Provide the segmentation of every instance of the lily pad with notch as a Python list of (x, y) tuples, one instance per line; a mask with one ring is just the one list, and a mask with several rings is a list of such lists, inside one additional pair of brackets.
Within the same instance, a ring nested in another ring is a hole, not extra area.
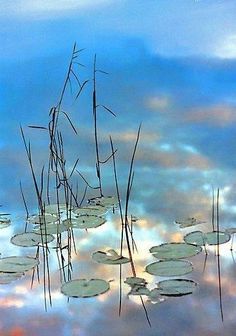
[(101, 205), (87, 205), (87, 206), (75, 208), (73, 209), (73, 213), (78, 216), (85, 215), (91, 215), (102, 216), (106, 214), (108, 210), (107, 208)]
[(62, 222), (62, 224), (66, 227), (68, 226), (74, 228), (83, 229), (96, 228), (106, 223), (106, 219), (103, 218), (95, 215), (82, 215), (75, 218), (67, 219)]
[(116, 196), (101, 196), (103, 197), (98, 197), (92, 198), (88, 200), (89, 204), (98, 205), (100, 205), (104, 207), (111, 208), (116, 207), (118, 204), (118, 200)]

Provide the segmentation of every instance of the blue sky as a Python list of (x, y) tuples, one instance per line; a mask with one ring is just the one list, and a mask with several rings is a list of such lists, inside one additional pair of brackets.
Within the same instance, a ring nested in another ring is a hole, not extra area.
[[(6, 211), (11, 211), (15, 215), (23, 209), (19, 191), (19, 180), (23, 182), (29, 204), (33, 212), (35, 205), (34, 195), (19, 130), (20, 123), (25, 129), (27, 137), (31, 139), (36, 167), (38, 172), (46, 161), (47, 138), (43, 131), (28, 130), (26, 125), (38, 125), (47, 126), (48, 109), (57, 103), (73, 44), (76, 40), (78, 48), (86, 48), (81, 54), (81, 62), (87, 66), (78, 70), (82, 79), (92, 78), (93, 57), (96, 52), (99, 67), (108, 72), (109, 76), (99, 75), (98, 88), (99, 101), (113, 109), (118, 114), (116, 118), (99, 110), (99, 131), (102, 155), (106, 156), (109, 149), (108, 135), (112, 134), (115, 144), (118, 149), (117, 157), (121, 188), (124, 193), (129, 157), (132, 150), (138, 125), (142, 122), (141, 137), (135, 165), (135, 180), (130, 209), (143, 219), (137, 230), (137, 239), (142, 243), (143, 228), (148, 228), (147, 247), (156, 235), (159, 242), (175, 237), (176, 229), (173, 225), (174, 219), (194, 216), (210, 221), (210, 197), (211, 185), (221, 188), (221, 214), (223, 227), (233, 226), (235, 219), (235, 175), (236, 89), (236, 2), (232, 0), (79, 0), (58, 1), (52, 0), (26, 0), (8, 1), (0, 0), (0, 42), (2, 46), (0, 58), (1, 97), (0, 108), (1, 123), (0, 128), (0, 202)], [(63, 107), (68, 111), (78, 130), (78, 138), (74, 136), (66, 123), (62, 123), (66, 144), (69, 168), (80, 156), (81, 170), (92, 183), (96, 183), (95, 177), (91, 106), (91, 86), (90, 83), (78, 102), (74, 102), (68, 91)], [(115, 300), (112, 295), (104, 304), (103, 312), (81, 326), (81, 335), (93, 336), (92, 323), (104, 323), (103, 336), (108, 335), (108, 325), (119, 324), (124, 336), (128, 336), (127, 325), (131, 318), (129, 314), (136, 314), (141, 308), (128, 302), (127, 314), (118, 323), (114, 314)], [(104, 183), (107, 194), (115, 192), (110, 167), (104, 168)], [(209, 335), (203, 315), (191, 316), (192, 335), (197, 336), (197, 319), (203, 322), (202, 335)], [(215, 284), (209, 277), (203, 279), (206, 293), (210, 293)], [(48, 329), (60, 335), (58, 312), (55, 308), (55, 325)], [(199, 304), (198, 296), (185, 301), (190, 310)], [(160, 314), (159, 323), (165, 313), (172, 317), (174, 308), (169, 304)], [(230, 316), (226, 332), (231, 336), (235, 322)], [(2, 331), (4, 336), (19, 335), (11, 333), (9, 325), (4, 325)], [(138, 327), (133, 322), (130, 326), (130, 335), (138, 335)], [(2, 313), (7, 314), (6, 309), (15, 310), (16, 306), (6, 306), (2, 300)], [(229, 313), (232, 303), (232, 294), (229, 289), (227, 299)], [(22, 319), (31, 308), (16, 311)], [(162, 324), (163, 331), (160, 335), (170, 335), (170, 331)], [(230, 272), (226, 280), (227, 285), (233, 276)], [(147, 336), (155, 335), (144, 327)], [(89, 305), (88, 311), (94, 313), (94, 308)], [(189, 330), (185, 331), (181, 335), (189, 335)], [(47, 319), (41, 310), (42, 319)], [(175, 324), (181, 325), (176, 317)], [(38, 328), (35, 335), (41, 335)], [(13, 231), (17, 231), (18, 221)], [(69, 326), (68, 336), (72, 334)]]

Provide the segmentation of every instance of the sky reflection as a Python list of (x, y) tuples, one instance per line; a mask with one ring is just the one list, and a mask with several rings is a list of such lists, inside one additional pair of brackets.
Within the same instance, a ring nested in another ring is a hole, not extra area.
[[(135, 227), (134, 236), (140, 252), (135, 257), (138, 275), (147, 278), (153, 287), (159, 278), (144, 273), (145, 266), (153, 260), (148, 248), (161, 243), (181, 240), (191, 229), (180, 231), (174, 221), (191, 216), (207, 222), (197, 228), (207, 231), (211, 229), (211, 185), (221, 190), (220, 220), (222, 229), (234, 226), (236, 210), (235, 174), (236, 69), (236, 3), (232, 0), (214, 0), (196, 1), (192, 0), (126, 1), (101, 0), (89, 1), (20, 0), (15, 3), (0, 1), (1, 43), (4, 47), (0, 56), (1, 77), (0, 196), (1, 211), (12, 213), (12, 226), (0, 231), (1, 257), (23, 254), (35, 255), (35, 248), (21, 249), (9, 244), (10, 237), (24, 229), (24, 210), (18, 183), (22, 181), (27, 202), (32, 213), (36, 212), (36, 199), (19, 130), (20, 124), (24, 127), (27, 139), (31, 140), (36, 172), (40, 172), (47, 159), (48, 138), (46, 132), (29, 129), (28, 125), (47, 126), (49, 110), (58, 100), (73, 43), (77, 40), (78, 48), (86, 48), (81, 55), (81, 62), (87, 66), (79, 70), (83, 79), (90, 78), (94, 53), (97, 54), (99, 67), (108, 72), (109, 76), (99, 75), (98, 86), (99, 103), (107, 105), (118, 114), (116, 118), (104, 111), (99, 111), (99, 135), (102, 157), (106, 157), (110, 150), (108, 135), (112, 135), (117, 153), (117, 164), (122, 200), (124, 202), (129, 163), (139, 123), (142, 122), (141, 136), (135, 163), (135, 176), (130, 205), (130, 213), (140, 218)], [(31, 273), (10, 285), (0, 285), (0, 335), (5, 336), (39, 336), (43, 335), (74, 336), (142, 336), (162, 336), (235, 335), (235, 262), (230, 251), (230, 242), (221, 247), (222, 284), (223, 288), (224, 324), (220, 321), (216, 259), (211, 248), (204, 274), (204, 253), (191, 258), (195, 271), (187, 277), (200, 283), (194, 295), (178, 298), (170, 298), (160, 305), (146, 304), (153, 324), (149, 329), (141, 306), (137, 299), (125, 298), (129, 288), (124, 284), (123, 313), (118, 317), (119, 270), (114, 266), (97, 265), (90, 257), (95, 250), (119, 249), (120, 228), (119, 215), (108, 214), (105, 226), (87, 232), (75, 231), (79, 255), (73, 255), (75, 266), (74, 277), (100, 277), (111, 281), (111, 291), (97, 298), (67, 300), (60, 292), (60, 284), (56, 256), (50, 255), (53, 307), (44, 312), (43, 295), (43, 283), (37, 284), (30, 290)], [(78, 156), (80, 170), (92, 185), (96, 185), (91, 103), (91, 82), (79, 100), (75, 103), (68, 92), (63, 106), (69, 113), (78, 131), (78, 138), (72, 133), (67, 121), (61, 121), (69, 172)], [(102, 170), (105, 193), (110, 196), (115, 193), (114, 179), (110, 163)], [(124, 277), (131, 274), (127, 264), (123, 267)], [(80, 180), (79, 198), (83, 193), (84, 183)], [(88, 197), (94, 197), (94, 192), (89, 190)]]

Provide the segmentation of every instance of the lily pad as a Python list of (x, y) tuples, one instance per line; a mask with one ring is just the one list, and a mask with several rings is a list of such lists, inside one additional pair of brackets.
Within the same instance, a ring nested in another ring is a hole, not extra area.
[(232, 227), (233, 228), (227, 228), (225, 231), (230, 234), (235, 234), (236, 232), (236, 228)]
[(145, 279), (144, 278), (136, 277), (127, 277), (125, 281), (123, 282), (131, 286), (138, 285), (146, 285), (147, 283)]
[(84, 279), (77, 279), (64, 283), (61, 288), (61, 292), (65, 295), (69, 297), (84, 298), (93, 297), (102, 294), (106, 292), (110, 289), (110, 285), (107, 281), (100, 279), (92, 279), (88, 280)]
[(200, 221), (193, 217), (188, 217), (190, 218), (187, 218), (183, 220), (179, 221), (175, 221), (175, 223), (179, 225), (180, 228), (184, 228), (193, 226), (206, 223), (205, 221)]
[[(62, 203), (63, 204), (50, 204), (45, 206), (45, 212), (49, 214), (58, 214), (58, 209), (60, 214), (61, 213), (65, 211), (66, 211), (67, 207), (67, 205)], [(70, 210), (70, 206), (68, 206), (69, 211)], [(72, 207), (71, 208), (72, 210)]]
[(31, 247), (36, 246), (39, 244), (45, 243), (49, 243), (53, 241), (54, 239), (54, 237), (53, 236), (48, 234), (46, 236), (45, 234), (41, 236), (40, 234), (33, 232), (24, 232), (26, 233), (22, 233), (14, 235), (11, 239), (11, 243), (18, 246), (25, 247)]
[(100, 205), (109, 208), (116, 207), (118, 205), (118, 201), (117, 197), (113, 196), (103, 196), (101, 197), (96, 197), (88, 200), (89, 204)]
[(106, 252), (98, 251), (93, 253), (92, 255), (92, 259), (97, 262), (100, 263), (104, 264), (117, 265), (127, 263), (131, 261), (128, 258), (118, 255), (114, 250), (110, 250)]
[(202, 248), (199, 246), (197, 246), (185, 243), (176, 243), (172, 242), (174, 243), (167, 243), (152, 247), (149, 251), (152, 253), (155, 258), (160, 259), (180, 259), (189, 257), (194, 256), (201, 252)]
[(57, 215), (48, 213), (43, 214), (45, 215), (33, 215), (29, 217), (28, 218), (28, 222), (29, 222), (33, 224), (42, 224), (42, 225), (46, 223), (46, 224), (51, 223), (57, 222), (59, 218)]
[(192, 244), (198, 246), (204, 246), (206, 243), (206, 239), (205, 234), (201, 231), (193, 231), (193, 232), (186, 234), (183, 239), (188, 244)]
[(36, 233), (43, 234), (43, 235), (48, 234), (59, 234), (64, 232), (68, 230), (68, 226), (67, 228), (65, 225), (57, 223), (48, 223), (45, 225), (38, 225), (32, 230)]
[(158, 291), (161, 295), (168, 296), (177, 297), (185, 295), (192, 294), (195, 289), (196, 289), (197, 285), (197, 283), (192, 280), (180, 279), (172, 279), (168, 280), (161, 281), (157, 284), (158, 286)]
[(160, 260), (162, 261), (155, 262), (148, 265), (147, 265), (145, 270), (150, 274), (158, 276), (162, 276), (166, 277), (170, 276), (179, 276), (187, 274), (193, 271), (193, 267), (191, 263), (189, 261), (181, 260)]
[(150, 290), (144, 285), (136, 285), (132, 286), (132, 287), (129, 293), (127, 294), (130, 295), (144, 295), (148, 296), (150, 294)]
[(69, 226), (74, 228), (83, 229), (95, 228), (100, 226), (104, 224), (107, 221), (103, 218), (95, 215), (82, 215), (80, 216), (76, 217), (78, 218), (67, 219), (62, 222), (64, 226)]
[(9, 273), (18, 273), (25, 272), (35, 267), (39, 264), (39, 260), (36, 258), (25, 256), (10, 256), (12, 257), (8, 257), (2, 258), (0, 260), (0, 272)]
[(157, 288), (155, 288), (151, 290), (148, 296), (148, 302), (151, 302), (153, 304), (159, 304), (165, 301), (166, 301), (166, 297), (165, 299), (160, 293), (160, 290)]
[(210, 245), (215, 245), (227, 243), (230, 240), (231, 236), (229, 233), (221, 231), (211, 231), (213, 232), (208, 232), (205, 234), (206, 240), (209, 246)]
[(24, 274), (25, 273), (0, 273), (0, 284), (8, 284), (21, 278)]
[(91, 215), (102, 216), (106, 214), (108, 210), (106, 207), (99, 205), (89, 205), (87, 206), (78, 208), (74, 208), (73, 211), (73, 213), (80, 216), (83, 215)]

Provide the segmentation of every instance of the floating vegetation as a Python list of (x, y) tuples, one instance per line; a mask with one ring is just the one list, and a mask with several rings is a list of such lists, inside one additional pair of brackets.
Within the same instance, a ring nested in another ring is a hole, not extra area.
[(203, 246), (207, 244), (210, 245), (215, 245), (227, 243), (230, 240), (231, 236), (229, 232), (217, 231), (213, 231), (205, 233), (201, 231), (194, 231), (184, 236), (184, 241), (188, 244), (192, 244), (198, 246)]
[(18, 246), (25, 247), (31, 247), (36, 246), (39, 244), (43, 244), (52, 242), (54, 239), (54, 237), (52, 235), (48, 234), (41, 234), (43, 235), (33, 232), (24, 232), (26, 233), (22, 233), (14, 235), (11, 239), (11, 243)]
[(8, 284), (19, 279), (23, 276), (24, 276), (24, 273), (18, 272), (20, 273), (7, 273), (1, 272), (0, 275), (0, 284)]
[(61, 204), (53, 204), (45, 205), (45, 213), (49, 214), (53, 214), (54, 215), (60, 213), (62, 213), (67, 210), (71, 210), (67, 204), (59, 203)]
[(150, 290), (144, 285), (140, 285), (136, 284), (132, 286), (130, 292), (129, 291), (128, 295), (138, 295), (138, 296), (142, 295), (149, 296), (150, 292)]
[(39, 265), (39, 260), (36, 258), (25, 256), (10, 256), (12, 257), (8, 257), (2, 258), (0, 260), (0, 272), (7, 273), (22, 273), (28, 271), (33, 268)]
[(192, 280), (180, 279), (168, 279), (170, 280), (165, 280), (161, 281), (157, 284), (158, 288), (158, 291), (159, 295), (169, 296), (173, 297), (177, 297), (185, 295), (192, 294), (195, 289), (196, 289), (197, 285), (197, 283)]
[(83, 229), (96, 228), (104, 224), (105, 224), (106, 220), (104, 218), (94, 215), (81, 215), (77, 217), (72, 219), (65, 219), (62, 223), (65, 227), (69, 227), (67, 226), (74, 228)]
[(116, 265), (128, 263), (131, 261), (127, 258), (119, 255), (115, 250), (111, 249), (106, 252), (98, 251), (93, 253), (92, 255), (92, 259), (97, 262), (99, 263), (112, 265)]
[(87, 206), (75, 208), (73, 209), (73, 213), (76, 215), (86, 215), (90, 216), (91, 215), (102, 216), (106, 214), (108, 210), (107, 207), (99, 205), (87, 205)]
[(188, 217), (190, 218), (187, 218), (183, 220), (179, 221), (175, 221), (176, 224), (179, 225), (179, 228), (185, 228), (198, 225), (201, 224), (207, 223), (204, 221), (200, 221), (193, 217)]
[(38, 225), (34, 227), (33, 231), (36, 233), (45, 235), (48, 234), (60, 234), (67, 231), (68, 230), (68, 226), (63, 225), (65, 224), (57, 223), (48, 223), (45, 225)]
[(91, 280), (83, 279), (77, 279), (64, 283), (61, 288), (61, 292), (65, 295), (69, 297), (82, 298), (87, 298), (97, 296), (106, 292), (110, 289), (110, 285), (107, 281), (100, 279), (89, 279)]
[(171, 243), (165, 243), (158, 246), (156, 246), (152, 247), (149, 251), (152, 253), (155, 258), (160, 259), (180, 259), (194, 256), (201, 252), (202, 248), (199, 246), (197, 246), (185, 243), (177, 243), (173, 242)]
[(182, 260), (169, 260), (165, 261), (161, 260), (162, 261), (155, 262), (150, 264), (146, 266), (146, 272), (153, 275), (166, 277), (179, 276), (187, 274), (192, 272), (193, 268), (192, 264), (188, 261)]
[(138, 285), (146, 285), (147, 283), (145, 279), (144, 278), (136, 277), (127, 277), (125, 281), (123, 282), (131, 286)]
[(28, 217), (28, 222), (34, 224), (39, 224), (50, 223), (54, 223), (58, 221), (59, 217), (54, 214), (46, 213), (42, 214), (44, 215), (33, 215)]
[(151, 302), (153, 304), (158, 304), (162, 303), (166, 301), (166, 298), (162, 295), (160, 294), (160, 290), (157, 288), (152, 289), (149, 293), (148, 298), (148, 302)]
[(89, 204), (100, 205), (104, 207), (111, 208), (117, 207), (118, 203), (118, 201), (117, 197), (113, 196), (101, 196), (103, 197), (98, 197), (92, 198), (88, 200)]

